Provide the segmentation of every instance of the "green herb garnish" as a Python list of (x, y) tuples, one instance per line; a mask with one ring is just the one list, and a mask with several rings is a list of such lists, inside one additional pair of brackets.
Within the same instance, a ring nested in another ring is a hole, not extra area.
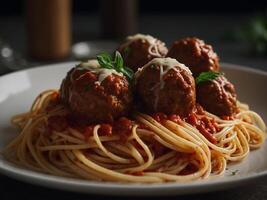
[(124, 65), (123, 59), (121, 55), (118, 51), (116, 51), (114, 57), (112, 58), (109, 54), (105, 53), (99, 54), (97, 57), (97, 59), (99, 63), (102, 68), (113, 69), (125, 75), (128, 79), (128, 80), (132, 80), (133, 78), (134, 72), (129, 68), (125, 66)]
[(242, 53), (248, 53), (253, 55), (253, 54), (261, 56), (266, 56), (267, 54), (267, 18), (266, 14), (262, 13), (252, 17), (248, 19), (248, 21), (244, 23), (238, 27), (238, 26), (233, 29), (228, 31), (223, 35), (224, 39), (229, 41), (230, 42), (238, 42), (244, 44), (244, 47), (247, 47), (247, 49), (242, 49)]
[(200, 74), (196, 79), (196, 84), (200, 84), (200, 83), (208, 81), (213, 80), (222, 75), (224, 74), (220, 72), (208, 71), (206, 72), (204, 72), (200, 73)]
[(264, 16), (258, 16), (250, 20), (250, 22), (242, 28), (241, 29), (239, 33), (239, 37), (244, 43), (248, 44), (249, 47), (252, 52), (252, 53), (256, 53), (259, 55), (266, 55), (267, 53), (267, 20), (266, 15), (262, 15)]
[(231, 172), (231, 176), (232, 176), (236, 175), (239, 171), (240, 170), (236, 170)]

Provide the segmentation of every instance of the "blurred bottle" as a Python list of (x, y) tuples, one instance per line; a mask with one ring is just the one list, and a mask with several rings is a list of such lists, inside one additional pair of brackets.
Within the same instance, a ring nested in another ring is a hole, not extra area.
[(123, 38), (128, 35), (130, 35), (136, 33), (137, 29), (137, 4), (137, 0), (101, 0), (100, 7), (101, 17), (102, 33), (103, 37), (107, 38), (118, 39)]
[(30, 56), (36, 59), (43, 60), (58, 60), (66, 57), (70, 54), (71, 36), (70, 26), (71, 20), (71, 0), (27, 0), (26, 3), (27, 30), (28, 32), (28, 49)]

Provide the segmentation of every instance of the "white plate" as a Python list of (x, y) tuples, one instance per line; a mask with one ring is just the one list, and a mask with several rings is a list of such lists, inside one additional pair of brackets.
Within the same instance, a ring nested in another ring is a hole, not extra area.
[[(267, 145), (264, 145), (261, 149), (251, 152), (248, 158), (241, 162), (229, 166), (225, 176), (217, 178), (197, 181), (186, 183), (143, 184), (129, 184), (107, 183), (97, 182), (59, 177), (58, 177), (22, 169), (8, 162), (0, 155), (0, 171), (7, 176), (27, 182), (48, 187), (81, 192), (103, 194), (128, 195), (162, 195), (185, 194), (211, 191), (224, 189), (236, 186), (250, 182), (256, 179), (267, 175)], [(13, 73), (0, 77), (0, 151), (9, 140), (17, 134), (17, 131), (10, 125), (9, 120), (11, 116), (28, 110), (34, 98), (42, 91), (51, 88), (58, 88), (67, 71), (74, 66), (75, 62), (71, 62), (40, 67)], [(224, 70), (228, 78), (235, 84), (240, 100), (247, 103), (267, 121), (267, 108), (266, 104), (267, 100), (267, 72), (260, 71), (229, 64), (222, 64)], [(233, 176), (231, 173), (237, 170), (237, 174)]]

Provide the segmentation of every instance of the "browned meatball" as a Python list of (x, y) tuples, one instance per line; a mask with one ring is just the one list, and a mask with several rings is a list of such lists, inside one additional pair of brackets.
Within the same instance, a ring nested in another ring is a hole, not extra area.
[(197, 84), (197, 102), (201, 104), (206, 110), (218, 116), (231, 116), (237, 111), (236, 96), (236, 92), (234, 87), (224, 76), (220, 76), (216, 78), (217, 79), (207, 81)]
[(151, 113), (160, 112), (167, 114), (178, 114), (181, 116), (187, 116), (194, 108), (196, 99), (195, 94), (195, 84), (194, 79), (189, 69), (184, 65), (171, 58), (155, 58), (143, 67), (136, 72), (135, 77), (137, 94), (143, 104), (143, 108), (147, 111)]
[(68, 105), (74, 116), (79, 118), (90, 123), (112, 122), (115, 119), (122, 116), (127, 115), (132, 103), (132, 94), (129, 83), (125, 77), (121, 74), (113, 70), (106, 69), (100, 68), (98, 63), (95, 59), (87, 63), (83, 63), (72, 69), (68, 72), (67, 76), (63, 81), (61, 85), (60, 91), (60, 95), (63, 102)]
[(212, 46), (205, 44), (204, 41), (197, 38), (186, 38), (174, 42), (167, 55), (169, 57), (175, 58), (175, 59), (189, 67), (192, 72), (194, 77), (197, 77), (201, 72), (208, 71), (219, 71), (219, 59), (217, 55), (213, 50)]
[(154, 58), (161, 57), (165, 57), (165, 54), (166, 56), (168, 50), (163, 42), (149, 35), (147, 35), (137, 34), (133, 36), (129, 36), (126, 41), (122, 44), (119, 46), (118, 50), (121, 54), (124, 60), (126, 66), (130, 68), (134, 71), (138, 71), (136, 70), (141, 67), (147, 63)]

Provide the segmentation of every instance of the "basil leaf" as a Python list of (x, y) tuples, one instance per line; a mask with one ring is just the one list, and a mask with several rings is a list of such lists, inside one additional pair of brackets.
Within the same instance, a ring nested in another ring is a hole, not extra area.
[(129, 68), (125, 67), (121, 69), (121, 72), (130, 80), (133, 78), (134, 72)]
[(97, 57), (98, 62), (102, 68), (112, 69), (116, 70), (116, 71), (121, 73), (126, 76), (129, 81), (130, 81), (134, 78), (133, 77), (134, 72), (129, 68), (125, 66), (124, 67), (124, 62), (122, 57), (120, 53), (117, 51), (116, 51), (112, 60), (112, 58), (109, 54), (105, 53), (99, 54)]
[(112, 61), (112, 57), (107, 53), (104, 52), (99, 55), (100, 56), (107, 62), (111, 62)]
[(223, 75), (224, 74), (220, 72), (208, 71), (206, 72), (204, 72), (200, 73), (200, 74), (196, 79), (196, 84), (200, 84), (200, 83), (216, 79), (218, 77)]
[(98, 54), (97, 59), (101, 67), (104, 68), (113, 69), (112, 60), (111, 56), (105, 53), (103, 53), (99, 55)]
[(117, 50), (115, 53), (115, 60), (114, 60), (116, 68), (119, 69), (123, 68), (123, 59), (121, 55)]

